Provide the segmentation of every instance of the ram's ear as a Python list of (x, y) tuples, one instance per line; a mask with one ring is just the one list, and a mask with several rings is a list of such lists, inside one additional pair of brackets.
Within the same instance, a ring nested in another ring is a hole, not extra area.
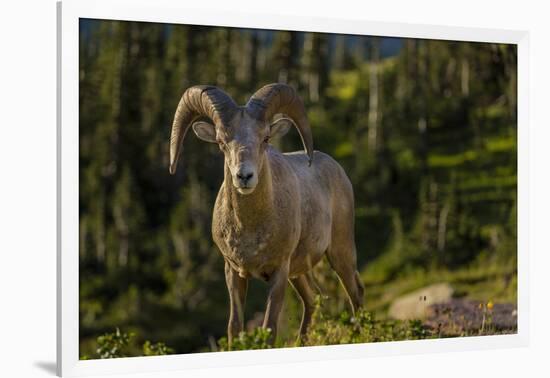
[(192, 127), (194, 132), (197, 136), (199, 138), (204, 141), (212, 143), (216, 143), (216, 135), (215, 126), (210, 123), (203, 121), (199, 121), (194, 123), (193, 123)]
[(279, 119), (273, 122), (270, 126), (270, 136), (271, 138), (280, 137), (284, 136), (290, 129), (291, 127), (295, 125), (293, 121), (289, 118), (279, 118)]

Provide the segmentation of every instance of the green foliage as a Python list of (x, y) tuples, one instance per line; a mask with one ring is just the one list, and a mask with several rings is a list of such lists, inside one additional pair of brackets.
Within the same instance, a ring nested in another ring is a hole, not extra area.
[(165, 343), (161, 342), (153, 343), (147, 340), (143, 345), (143, 355), (146, 356), (157, 356), (171, 354), (175, 351), (171, 348), (167, 347)]
[(125, 351), (134, 335), (133, 333), (121, 333), (118, 327), (114, 333), (109, 333), (98, 337), (97, 342), (98, 346), (96, 351), (99, 357), (103, 359), (111, 358), (126, 357)]
[[(97, 346), (96, 351), (98, 358), (105, 359), (111, 358), (128, 357), (140, 355), (147, 356), (154, 356), (165, 355), (174, 353), (173, 349), (169, 347), (163, 342), (152, 343), (151, 341), (147, 340), (142, 344), (141, 353), (132, 352), (133, 348), (135, 351), (135, 340), (136, 334), (132, 332), (128, 333), (123, 332), (117, 327), (115, 332), (103, 334), (97, 338)], [(87, 355), (83, 355), (79, 358), (83, 360), (91, 358)]]
[[(232, 343), (231, 350), (241, 350), (262, 349), (271, 348), (269, 341), (272, 335), (271, 329), (268, 328), (266, 329), (259, 327), (249, 332), (240, 332), (237, 338), (234, 339)], [(227, 351), (231, 349), (229, 349), (227, 337), (223, 337), (218, 340), (219, 351)]]
[(430, 334), (426, 328), (420, 320), (401, 321), (389, 320), (378, 320), (372, 313), (362, 309), (353, 316), (344, 310), (339, 316), (333, 317), (323, 315), (320, 307), (317, 307), (313, 319), (312, 324), (305, 339), (306, 341), (304, 345), (326, 345), (360, 343), (424, 339), (430, 337)]
[[(320, 311), (317, 312), (301, 346), (312, 346), (392, 341), (425, 339), (435, 337), (420, 320), (402, 321), (378, 320), (369, 312), (361, 310), (354, 317), (345, 311), (338, 316), (333, 317), (321, 315)], [(246, 350), (271, 348), (267, 342), (271, 333), (267, 330), (259, 328), (249, 332), (241, 332), (238, 338), (233, 341), (232, 350)], [(227, 340), (224, 336), (218, 342), (219, 350), (224, 351), (228, 350)], [(279, 343), (278, 347), (291, 347), (296, 346), (290, 340), (285, 343)]]
[[(444, 325), (438, 324), (437, 328), (419, 319), (405, 320), (377, 319), (374, 314), (365, 310), (360, 310), (354, 317), (345, 311), (335, 316), (324, 315), (320, 306), (316, 307), (312, 323), (302, 342), (298, 343), (299, 346), (313, 346), (398, 341), (427, 339), (462, 336), (476, 336), (498, 334), (507, 334), (516, 330), (496, 330), (493, 326), (493, 302), (490, 301), (486, 304), (481, 303), (478, 310), (482, 319), (478, 329), (463, 330), (464, 319), (454, 319), (451, 312), (446, 312), (449, 322)], [(248, 332), (241, 332), (238, 338), (234, 340), (232, 350), (247, 350), (272, 348), (267, 342), (271, 334), (268, 330), (257, 328)], [(228, 351), (226, 336), (218, 340), (218, 347), (213, 350)], [(278, 341), (275, 347), (291, 347), (298, 346), (291, 339), (284, 342)]]

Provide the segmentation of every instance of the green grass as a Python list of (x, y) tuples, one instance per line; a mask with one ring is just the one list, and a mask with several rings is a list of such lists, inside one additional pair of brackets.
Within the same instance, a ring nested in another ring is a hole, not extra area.
[[(362, 309), (354, 316), (345, 311), (336, 316), (325, 316), (319, 301), (311, 324), (306, 336), (302, 339), (277, 340), (274, 348), (289, 347), (330, 345), (397, 341), (431, 339), (453, 337), (478, 336), (513, 333), (516, 329), (498, 330), (492, 326), (492, 314), (491, 309), (494, 304), (480, 306), (479, 310), (484, 319), (483, 323), (478, 329), (468, 330), (463, 330), (458, 323), (451, 322), (441, 327), (434, 328), (427, 325), (419, 319), (405, 320), (379, 319), (371, 312)], [(267, 343), (271, 334), (269, 329), (256, 328), (248, 332), (242, 332), (233, 342), (231, 350), (244, 350), (273, 348)], [(229, 351), (226, 337), (219, 339), (217, 346), (211, 351)]]

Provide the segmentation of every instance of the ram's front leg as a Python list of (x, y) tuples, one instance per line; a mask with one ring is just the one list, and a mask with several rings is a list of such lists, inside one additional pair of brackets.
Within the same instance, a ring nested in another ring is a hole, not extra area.
[(237, 336), (244, 329), (244, 311), (248, 280), (239, 276), (237, 272), (233, 269), (227, 261), (225, 263), (225, 270), (226, 282), (230, 299), (230, 310), (228, 326), (228, 347), (231, 349), (233, 338)]
[(271, 274), (268, 281), (270, 285), (270, 289), (268, 297), (266, 310), (263, 324), (263, 328), (270, 328), (272, 333), (270, 340), (270, 344), (273, 345), (276, 339), (279, 316), (282, 308), (288, 276), (288, 265), (277, 270)]

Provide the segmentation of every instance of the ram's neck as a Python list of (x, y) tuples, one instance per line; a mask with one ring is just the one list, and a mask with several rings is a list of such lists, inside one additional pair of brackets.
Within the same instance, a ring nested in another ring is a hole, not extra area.
[(261, 220), (269, 217), (273, 210), (273, 186), (271, 168), (267, 155), (261, 170), (257, 186), (253, 192), (247, 195), (240, 194), (233, 185), (231, 175), (229, 168), (225, 164), (224, 175), (224, 188), (226, 196), (226, 200), (225, 205), (230, 214), (236, 219), (236, 224), (241, 225), (244, 229), (261, 224)]

